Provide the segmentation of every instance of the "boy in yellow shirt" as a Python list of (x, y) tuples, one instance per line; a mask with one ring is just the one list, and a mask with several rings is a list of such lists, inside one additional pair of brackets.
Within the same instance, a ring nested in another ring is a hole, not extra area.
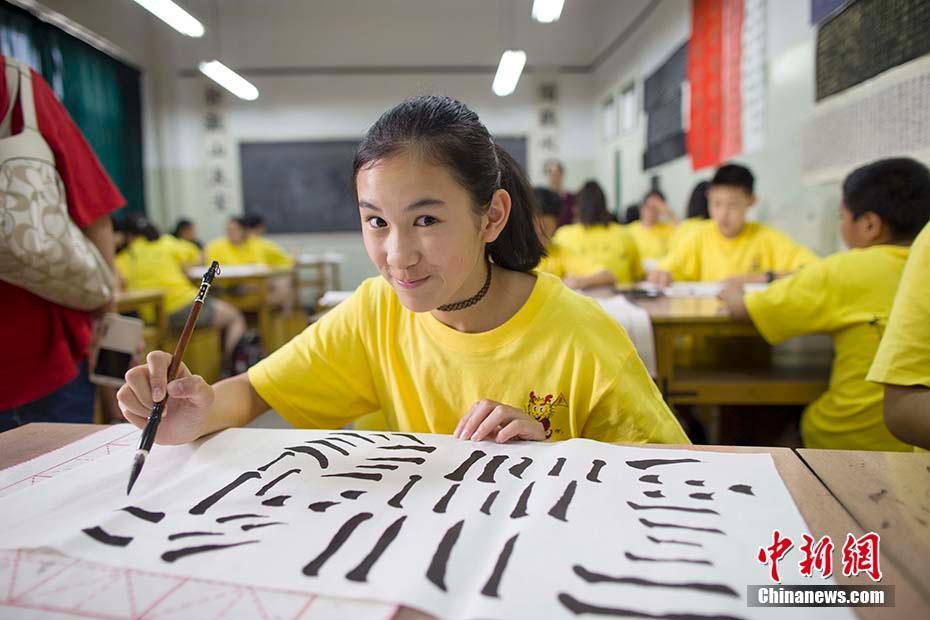
[(816, 255), (778, 231), (761, 224), (747, 221), (748, 210), (755, 204), (754, 177), (748, 168), (734, 164), (726, 164), (717, 170), (709, 186), (707, 194), (712, 222), (695, 224), (693, 233), (683, 237), (680, 241), (649, 275), (649, 281), (661, 286), (668, 286), (673, 280), (686, 281), (717, 281), (729, 279), (745, 283), (771, 281), (780, 276), (789, 274), (817, 260)]
[(626, 284), (642, 280), (644, 275), (640, 254), (634, 240), (624, 227), (614, 221), (607, 209), (605, 196), (600, 186), (594, 181), (588, 181), (576, 195), (575, 210), (578, 223), (562, 226), (556, 230), (552, 241), (564, 256), (566, 261), (584, 261), (590, 266), (601, 266), (612, 272), (617, 284)]
[(208, 243), (204, 250), (205, 258), (208, 263), (215, 260), (222, 265), (264, 265), (262, 254), (260, 247), (248, 234), (244, 217), (233, 216), (227, 221), (225, 229), (225, 236)]
[[(173, 241), (160, 234), (144, 217), (132, 218), (122, 226), (126, 241), (125, 247), (117, 254), (115, 264), (126, 290), (159, 289), (163, 291), (165, 309), (170, 327), (178, 333), (183, 327), (198, 289), (188, 278), (178, 257)], [(228, 361), (246, 329), (245, 319), (239, 310), (227, 302), (211, 297), (206, 302), (201, 312), (199, 320), (202, 324), (209, 324), (224, 330), (224, 353)]]
[[(902, 441), (912, 444), (919, 449), (930, 450), (930, 225), (926, 225), (914, 242), (897, 293), (887, 327), (867, 378), (884, 385), (884, 418), (891, 432)], [(919, 193), (925, 204), (930, 200), (930, 182), (926, 177)]]
[(182, 367), (179, 379), (166, 383), (167, 353), (151, 353), (147, 365), (131, 369), (118, 396), (124, 415), (133, 425), (144, 426), (152, 401), (168, 394), (167, 411), (155, 439), (160, 443), (182, 443), (227, 427), (244, 425), (271, 407), (298, 427), (339, 428), (366, 414), (382, 410), (391, 430), (453, 434), (462, 440), (499, 442), (583, 437), (605, 441), (688, 443), (688, 439), (664, 402), (623, 329), (593, 300), (571, 291), (553, 276), (534, 271), (545, 251), (538, 237), (532, 191), (519, 165), (495, 142), (476, 114), (459, 102), (442, 96), (421, 96), (403, 102), (380, 117), (359, 145), (353, 172), (364, 246), (381, 276), (364, 281), (355, 294), (246, 373), (209, 386)]
[(247, 214), (242, 218), (249, 241), (257, 245), (261, 262), (272, 267), (289, 269), (295, 265), (295, 259), (279, 245), (265, 237), (267, 229), (264, 218), (256, 214)]
[[(207, 262), (217, 260), (221, 265), (257, 265), (280, 269), (291, 269), (294, 265), (293, 259), (272, 242), (250, 234), (247, 217), (231, 217), (226, 224), (226, 237), (215, 240), (207, 245), (204, 252)], [(286, 313), (290, 312), (294, 301), (294, 293), (290, 274), (271, 277), (268, 281), (268, 299), (272, 306), (280, 308)]]
[(829, 389), (805, 410), (800, 424), (805, 447), (816, 448), (903, 451), (911, 448), (893, 436), (883, 421), (882, 388), (865, 380), (887, 322), (912, 240), (930, 218), (930, 174), (924, 166), (911, 159), (883, 159), (853, 171), (844, 181), (840, 230), (849, 251), (837, 253), (771, 285), (768, 289), (743, 295), (741, 284), (729, 284), (720, 295), (735, 317), (749, 318), (768, 342), (775, 344), (806, 333), (827, 332), (833, 337), (835, 352)]
[(616, 277), (611, 271), (584, 257), (568, 253), (558, 244), (553, 241), (552, 237), (558, 227), (559, 218), (563, 207), (561, 198), (555, 191), (540, 187), (535, 189), (540, 242), (545, 246), (546, 256), (541, 259), (537, 271), (551, 274), (561, 278), (569, 288), (581, 289), (612, 286), (616, 283)]
[[(641, 258), (647, 260), (660, 259), (666, 255), (669, 249), (669, 243), (676, 229), (677, 221), (668, 204), (663, 193), (658, 190), (651, 190), (644, 197), (641, 203), (638, 220), (629, 224), (626, 229), (632, 236), (637, 246)], [(663, 217), (669, 221), (661, 221)]]

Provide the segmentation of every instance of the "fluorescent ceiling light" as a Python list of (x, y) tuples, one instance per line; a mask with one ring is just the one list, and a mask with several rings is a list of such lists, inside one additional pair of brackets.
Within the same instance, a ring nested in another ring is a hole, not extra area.
[(500, 61), (498, 69), (493, 82), (492, 89), (495, 94), (499, 96), (507, 96), (514, 92), (526, 62), (526, 53), (521, 50), (508, 50), (503, 53)]
[(175, 3), (170, 0), (134, 0), (141, 6), (182, 34), (193, 37), (201, 37), (204, 33), (204, 28), (201, 22)]
[(534, 0), (532, 11), (532, 18), (542, 23), (551, 23), (557, 21), (561, 14), (563, 8), (564, 0)]
[(242, 99), (251, 101), (257, 99), (259, 95), (258, 89), (252, 84), (244, 78), (217, 60), (199, 63), (199, 70), (205, 75), (238, 97)]

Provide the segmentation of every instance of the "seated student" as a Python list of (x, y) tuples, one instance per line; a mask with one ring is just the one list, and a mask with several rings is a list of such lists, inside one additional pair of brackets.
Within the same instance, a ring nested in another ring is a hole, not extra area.
[[(276, 257), (269, 254), (268, 249), (271, 245), (278, 247), (270, 241), (262, 240), (249, 234), (246, 217), (230, 217), (226, 225), (226, 237), (214, 240), (207, 245), (204, 252), (207, 263), (216, 259), (221, 266), (236, 265), (258, 265), (290, 269), (295, 262), (281, 250), (282, 255), (288, 259), (281, 264)], [(267, 282), (268, 300), (273, 307), (280, 308), (286, 315), (292, 309), (294, 302), (294, 293), (290, 275), (272, 276)]]
[(207, 244), (204, 251), (205, 258), (207, 263), (216, 260), (222, 265), (263, 265), (259, 244), (249, 237), (244, 216), (233, 216), (228, 219), (225, 228), (225, 236), (214, 240)]
[(582, 258), (590, 264), (604, 267), (612, 272), (618, 285), (640, 281), (644, 274), (639, 252), (635, 242), (624, 226), (614, 222), (607, 209), (605, 196), (599, 184), (594, 181), (587, 181), (576, 196), (576, 211), (578, 222), (558, 228), (552, 240), (567, 256)]
[(800, 424), (806, 448), (877, 450), (910, 450), (910, 446), (896, 439), (882, 420), (882, 388), (866, 380), (895, 296), (911, 242), (930, 217), (930, 174), (924, 166), (910, 159), (883, 159), (853, 171), (843, 182), (840, 231), (849, 251), (836, 253), (772, 284), (768, 289), (743, 295), (740, 284), (731, 284), (720, 293), (734, 317), (749, 317), (766, 340), (774, 344), (805, 333), (826, 332), (832, 335), (835, 351), (829, 389), (805, 410)]
[[(188, 278), (171, 245), (164, 242), (157, 229), (143, 217), (137, 216), (123, 223), (121, 232), (125, 235), (126, 245), (116, 258), (116, 267), (126, 290), (147, 289), (160, 289), (164, 291), (164, 303), (170, 327), (178, 333), (183, 327), (198, 289)], [(247, 327), (240, 311), (228, 303), (213, 297), (208, 297), (197, 322), (202, 325), (212, 325), (224, 330), (224, 354), (228, 360)]]
[(762, 224), (747, 221), (748, 210), (755, 204), (754, 177), (748, 168), (734, 164), (726, 164), (718, 169), (710, 183), (707, 194), (712, 221), (695, 225), (695, 231), (683, 238), (659, 264), (658, 269), (649, 274), (649, 281), (664, 287), (674, 280), (687, 281), (718, 281), (728, 279), (744, 283), (755, 282), (770, 282), (780, 276), (789, 274), (817, 260), (817, 256), (785, 235)]
[(673, 248), (679, 244), (684, 236), (695, 230), (699, 224), (707, 221), (710, 217), (709, 212), (707, 196), (707, 190), (710, 185), (709, 181), (701, 181), (695, 185), (690, 196), (686, 211), (686, 218), (678, 223), (669, 242), (669, 247)]
[[(901, 441), (914, 445), (916, 450), (930, 450), (930, 293), (927, 288), (930, 281), (930, 225), (926, 225), (913, 244), (900, 283), (889, 320), (867, 379), (884, 385), (884, 420), (891, 432)], [(925, 169), (920, 191), (914, 192), (915, 200), (930, 201), (930, 184)]]
[(537, 210), (539, 239), (545, 248), (546, 256), (540, 261), (537, 271), (551, 274), (561, 278), (569, 288), (581, 289), (612, 286), (617, 282), (613, 273), (584, 257), (570, 254), (551, 239), (558, 226), (559, 217), (562, 207), (562, 202), (558, 194), (548, 188), (535, 188)]
[[(641, 203), (638, 221), (629, 224), (627, 229), (635, 241), (641, 258), (649, 260), (661, 258), (667, 254), (670, 240), (674, 233), (677, 221), (668, 204), (663, 193), (658, 190), (651, 190), (644, 197)], [(662, 218), (668, 220), (663, 223)]]
[(203, 257), (201, 249), (193, 243), (184, 239), (181, 239), (173, 235), (164, 234), (159, 238), (158, 242), (164, 244), (167, 249), (175, 256), (178, 261), (184, 268), (203, 264)]
[(544, 252), (536, 233), (531, 190), (519, 165), (494, 141), (476, 114), (459, 102), (442, 96), (421, 96), (407, 100), (384, 114), (369, 130), (355, 155), (353, 175), (364, 246), (381, 276), (364, 281), (354, 294), (288, 343), (245, 373), (210, 386), (182, 366), (179, 378), (166, 386), (167, 352), (152, 352), (147, 365), (132, 368), (118, 397), (126, 418), (139, 427), (145, 423), (152, 401), (168, 393), (167, 413), (155, 439), (161, 443), (182, 443), (227, 427), (244, 425), (271, 407), (298, 427), (339, 428), (364, 415), (381, 409), (392, 431), (451, 433), (465, 440), (539, 440), (584, 437), (606, 441), (688, 443), (688, 439), (659, 394), (623, 329), (592, 300), (572, 291), (551, 275), (532, 273)]
[(183, 240), (191, 243), (201, 249), (203, 248), (203, 244), (197, 237), (197, 232), (196, 225), (191, 220), (182, 218), (177, 221), (173, 234), (177, 239)]
[(242, 218), (250, 241), (257, 245), (261, 263), (272, 267), (291, 268), (296, 264), (294, 258), (284, 250), (281, 246), (265, 237), (266, 225), (264, 218), (256, 214), (247, 214)]

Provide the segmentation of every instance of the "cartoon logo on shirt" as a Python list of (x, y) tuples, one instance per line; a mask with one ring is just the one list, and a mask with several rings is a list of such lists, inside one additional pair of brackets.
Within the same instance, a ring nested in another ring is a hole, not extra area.
[(552, 420), (557, 408), (569, 409), (567, 401), (561, 392), (555, 398), (551, 393), (544, 396), (539, 396), (532, 390), (529, 395), (526, 412), (543, 425), (547, 439), (551, 437), (553, 433), (558, 435), (562, 433), (562, 428), (552, 428)]

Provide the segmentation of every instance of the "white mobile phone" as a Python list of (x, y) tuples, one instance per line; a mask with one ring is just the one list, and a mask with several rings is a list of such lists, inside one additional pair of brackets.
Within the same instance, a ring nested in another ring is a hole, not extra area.
[(92, 371), (89, 376), (91, 382), (100, 385), (119, 387), (123, 385), (125, 373), (129, 370), (133, 358), (142, 345), (144, 324), (142, 320), (113, 313), (106, 313), (97, 329), (97, 341), (90, 360)]

